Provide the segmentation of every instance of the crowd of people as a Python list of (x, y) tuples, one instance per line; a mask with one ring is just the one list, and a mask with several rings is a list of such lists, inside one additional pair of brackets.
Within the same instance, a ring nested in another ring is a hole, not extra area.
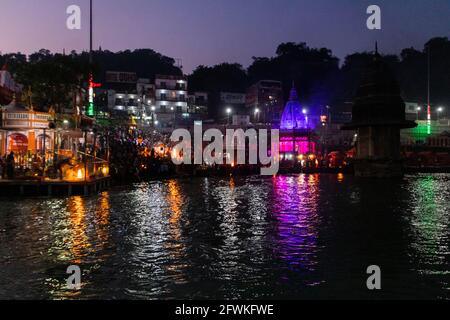
[(14, 152), (10, 152), (9, 154), (4, 156), (4, 157), (0, 156), (0, 179), (14, 179), (15, 163), (15, 157)]
[(166, 147), (169, 143), (167, 137), (151, 130), (139, 130), (122, 127), (107, 132), (102, 139), (102, 144), (108, 141), (109, 147), (109, 152), (110, 174), (113, 179), (118, 182), (141, 181), (155, 177), (159, 177), (169, 175), (174, 172), (174, 167), (170, 159), (170, 155)]

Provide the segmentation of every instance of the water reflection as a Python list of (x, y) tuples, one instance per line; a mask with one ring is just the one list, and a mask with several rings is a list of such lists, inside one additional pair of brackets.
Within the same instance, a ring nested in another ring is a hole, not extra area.
[[(0, 266), (3, 272), (0, 278), (0, 298), (16, 297), (70, 299), (86, 298), (103, 299), (212, 298), (315, 298), (330, 297), (329, 291), (338, 293), (340, 298), (364, 296), (368, 292), (365, 288), (365, 266), (375, 263), (383, 265), (385, 279), (382, 297), (449, 297), (450, 215), (448, 208), (450, 196), (450, 175), (407, 176), (404, 180), (388, 182), (366, 181), (343, 175), (292, 175), (294, 176), (205, 178), (172, 180), (138, 184), (131, 187), (117, 188), (94, 197), (73, 197), (66, 199), (35, 199), (24, 201), (0, 200)], [(71, 264), (79, 264), (83, 271), (83, 289), (76, 293), (65, 291), (66, 267)]]
[(87, 226), (85, 221), (86, 213), (85, 201), (81, 196), (77, 196), (70, 199), (67, 205), (69, 213), (70, 224), (70, 238), (68, 246), (71, 253), (71, 262), (74, 264), (80, 264), (83, 258), (89, 254), (89, 248), (92, 246), (86, 233)]
[(167, 185), (167, 193), (166, 198), (170, 208), (169, 216), (169, 238), (165, 246), (170, 255), (170, 260), (174, 262), (167, 266), (167, 271), (171, 274), (175, 275), (177, 283), (181, 284), (187, 282), (184, 271), (188, 266), (185, 261), (183, 262), (186, 248), (182, 239), (181, 220), (183, 212), (181, 208), (185, 205), (179, 182), (176, 180), (170, 180)]
[(411, 251), (411, 257), (418, 265), (421, 273), (437, 276), (442, 275), (439, 281), (448, 288), (450, 289), (450, 272), (449, 268), (450, 262), (449, 239), (449, 228), (450, 214), (448, 205), (450, 200), (450, 192), (448, 188), (442, 188), (443, 183), (449, 184), (450, 180), (446, 175), (435, 175), (433, 176), (423, 176), (419, 179), (413, 179), (411, 187), (412, 197), (412, 216), (408, 217), (412, 232)]
[(98, 241), (104, 249), (106, 247), (109, 241), (110, 233), (109, 235), (110, 213), (111, 208), (110, 205), (110, 201), (109, 197), (110, 197), (108, 192), (103, 192), (100, 197), (98, 204), (96, 207), (95, 216), (95, 221), (97, 237)]
[[(319, 185), (320, 179), (320, 175), (302, 175), (295, 177), (288, 177), (280, 176), (273, 179), (274, 198), (273, 200), (272, 213), (277, 220), (277, 229), (278, 233), (276, 241), (277, 256), (286, 262), (290, 272), (309, 273), (315, 271), (318, 261), (317, 255), (318, 249), (317, 240), (318, 236), (317, 225), (319, 218), (317, 214), (318, 205), (320, 200)], [(316, 284), (318, 280), (311, 280), (306, 283), (310, 285)]]

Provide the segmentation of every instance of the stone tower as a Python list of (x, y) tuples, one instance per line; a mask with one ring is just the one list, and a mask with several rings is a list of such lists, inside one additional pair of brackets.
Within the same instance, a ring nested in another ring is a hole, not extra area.
[(363, 177), (376, 177), (380, 178), (401, 177), (403, 173), (403, 164), (400, 154), (400, 130), (418, 126), (414, 121), (407, 121), (405, 115), (405, 104), (400, 94), (400, 87), (389, 67), (383, 60), (376, 50), (372, 60), (368, 66), (354, 100), (352, 122), (342, 128), (345, 130), (356, 130), (358, 134), (354, 167), (356, 176)]

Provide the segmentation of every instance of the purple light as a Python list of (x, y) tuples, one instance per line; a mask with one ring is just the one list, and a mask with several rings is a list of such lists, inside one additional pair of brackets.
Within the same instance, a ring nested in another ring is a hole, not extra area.
[(297, 92), (295, 88), (292, 88), (290, 95), (290, 98), (284, 110), (281, 121), (280, 129), (282, 130), (305, 129), (309, 129), (308, 123), (307, 110), (301, 107), (299, 100)]

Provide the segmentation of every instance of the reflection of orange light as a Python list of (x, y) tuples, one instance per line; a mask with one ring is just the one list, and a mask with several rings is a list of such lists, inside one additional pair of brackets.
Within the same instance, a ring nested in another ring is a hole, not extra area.
[(81, 260), (86, 251), (91, 245), (89, 242), (89, 238), (87, 237), (86, 232), (87, 227), (85, 221), (86, 208), (85, 206), (84, 199), (78, 196), (70, 199), (68, 203), (68, 207), (70, 214), (70, 230), (71, 234), (68, 243), (70, 247), (70, 251), (72, 255), (71, 262), (76, 263), (81, 263)]
[(77, 173), (77, 179), (82, 179), (83, 177), (82, 171), (80, 168)]
[(235, 163), (233, 161), (231, 164), (231, 167), (235, 168), (233, 167), (235, 167)]
[(110, 209), (109, 194), (106, 192), (102, 193), (102, 194), (98, 204), (96, 208), (96, 222), (97, 226), (96, 230), (99, 241), (102, 245), (106, 245), (109, 238), (108, 230), (110, 221), (109, 219), (110, 215)]
[(102, 168), (102, 173), (104, 176), (108, 176), (109, 172), (109, 168), (106, 166)]
[(181, 212), (182, 207), (182, 203), (180, 189), (177, 181), (173, 180), (169, 182), (168, 189), (169, 193), (168, 196), (168, 200), (172, 213), (169, 221), (171, 225), (175, 232), (174, 236), (177, 241), (181, 235), (178, 224), (181, 217), (182, 211)]
[(344, 180), (344, 174), (340, 173), (339, 172), (337, 179), (338, 177), (338, 181), (341, 182)]

